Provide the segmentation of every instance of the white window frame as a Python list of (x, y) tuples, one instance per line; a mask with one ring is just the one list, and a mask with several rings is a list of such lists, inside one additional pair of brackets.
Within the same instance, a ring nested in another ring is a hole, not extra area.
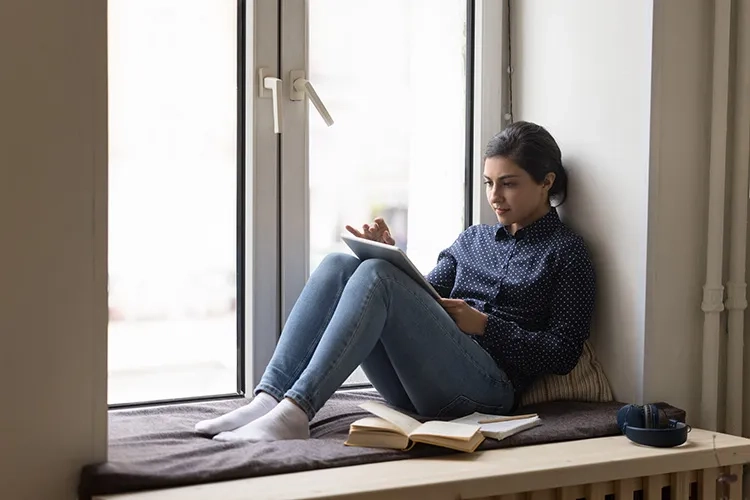
[(496, 216), (486, 200), (482, 174), (482, 158), (485, 147), (489, 140), (509, 123), (510, 109), (511, 81), (509, 67), (509, 28), (508, 5), (511, 0), (476, 0), (475, 4), (474, 95), (473, 173), (473, 223), (493, 224), (497, 222)]
[(246, 24), (248, 28), (246, 48), (246, 107), (245, 220), (244, 319), (244, 347), (245, 367), (237, 367), (243, 377), (245, 393), (250, 394), (262, 375), (274, 351), (280, 329), (280, 298), (279, 209), (279, 135), (274, 132), (272, 100), (259, 96), (258, 68), (268, 68), (268, 76), (278, 76), (279, 55), (278, 46), (278, 2), (274, 0), (246, 0)]
[[(237, 295), (237, 385), (231, 393), (239, 396), (250, 394), (262, 375), (275, 349), (280, 329), (280, 272), (279, 135), (274, 132), (274, 117), (271, 98), (260, 96), (258, 68), (267, 68), (267, 76), (278, 77), (279, 61), (279, 0), (236, 0), (239, 16), (244, 10), (244, 47), (237, 60), (240, 65), (244, 54), (244, 110), (239, 110), (242, 103), (238, 101), (238, 114), (242, 113), (244, 120), (243, 140), (244, 158), (237, 158), (238, 162), (244, 160), (244, 187), (244, 195), (243, 218), (237, 221), (238, 232), (242, 232), (243, 248), (238, 248), (238, 279), (244, 287), (244, 293)], [(108, 408), (117, 408), (174, 402), (224, 398), (228, 394), (199, 394), (193, 396), (111, 404)]]
[[(247, 84), (255, 90), (248, 94), (248, 149), (247, 203), (246, 285), (246, 391), (250, 393), (259, 380), (272, 354), (284, 323), (304, 286), (309, 272), (309, 224), (307, 216), (299, 216), (309, 212), (308, 101), (290, 101), (291, 79), (288, 71), (302, 69), (308, 74), (307, 0), (257, 0), (248, 4), (249, 25), (253, 26), (254, 49), (247, 52)], [(473, 142), (471, 146), (473, 162), (472, 189), (472, 223), (496, 223), (496, 217), (486, 202), (482, 178), (481, 159), (486, 142), (507, 123), (509, 87), (507, 29), (507, 4), (505, 0), (474, 0), (474, 45)], [(284, 85), (282, 134), (273, 134), (270, 100), (258, 98), (258, 71), (260, 67), (276, 68)]]

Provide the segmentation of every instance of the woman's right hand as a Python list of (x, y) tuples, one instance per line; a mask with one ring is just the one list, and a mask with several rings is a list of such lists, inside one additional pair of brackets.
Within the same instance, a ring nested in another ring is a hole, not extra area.
[(392, 238), (390, 230), (382, 217), (377, 217), (372, 224), (363, 224), (361, 232), (350, 225), (345, 226), (347, 230), (355, 236), (390, 245), (395, 245), (395, 240)]

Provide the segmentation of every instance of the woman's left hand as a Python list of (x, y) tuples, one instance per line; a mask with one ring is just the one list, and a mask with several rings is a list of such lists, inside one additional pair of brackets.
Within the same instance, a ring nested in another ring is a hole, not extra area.
[(443, 307), (453, 319), (459, 328), (465, 333), (475, 335), (480, 335), (484, 333), (487, 321), (487, 315), (475, 309), (463, 300), (459, 299), (449, 299), (443, 298), (440, 303)]

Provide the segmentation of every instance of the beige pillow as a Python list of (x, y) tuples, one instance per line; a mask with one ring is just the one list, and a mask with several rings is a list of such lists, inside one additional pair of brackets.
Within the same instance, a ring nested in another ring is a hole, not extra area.
[(521, 396), (520, 407), (541, 402), (566, 400), (571, 401), (600, 402), (608, 402), (613, 400), (611, 388), (602, 368), (596, 357), (590, 344), (586, 341), (580, 358), (577, 364), (571, 372), (565, 375), (547, 375), (536, 380)]

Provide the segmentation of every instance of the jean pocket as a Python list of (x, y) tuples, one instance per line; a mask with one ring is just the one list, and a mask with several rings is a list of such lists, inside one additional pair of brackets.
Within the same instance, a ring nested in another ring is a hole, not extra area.
[(475, 412), (498, 415), (506, 414), (510, 409), (510, 405), (500, 404), (496, 405), (480, 403), (464, 395), (458, 395), (440, 410), (437, 416), (438, 419), (457, 418), (462, 417)]

